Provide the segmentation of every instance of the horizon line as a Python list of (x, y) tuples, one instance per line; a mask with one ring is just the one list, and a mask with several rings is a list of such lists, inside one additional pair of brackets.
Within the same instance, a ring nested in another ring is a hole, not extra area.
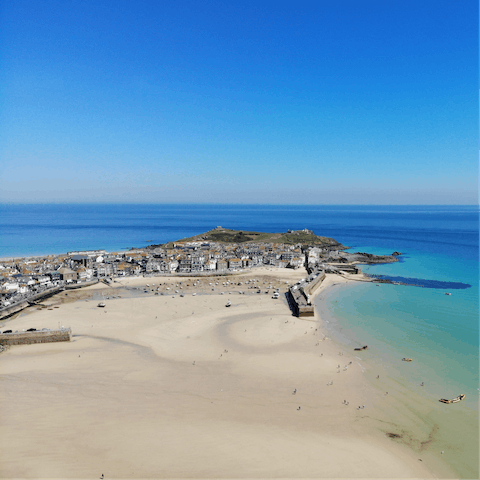
[(183, 205), (226, 206), (373, 206), (392, 207), (411, 206), (434, 207), (480, 207), (480, 204), (472, 204), (468, 203), (462, 204), (419, 204), (414, 203), (402, 204), (390, 204), (368, 203), (245, 203), (227, 202), (223, 203), (219, 202), (83, 202), (73, 201), (57, 202), (53, 201), (49, 202), (8, 202), (0, 201), (0, 205), (173, 205)]

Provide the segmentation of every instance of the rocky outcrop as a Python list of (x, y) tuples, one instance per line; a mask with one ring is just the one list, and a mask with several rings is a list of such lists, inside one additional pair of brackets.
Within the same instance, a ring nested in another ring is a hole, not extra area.
[(334, 259), (334, 263), (349, 263), (353, 262), (358, 263), (372, 264), (389, 263), (393, 263), (398, 261), (397, 257), (393, 255), (384, 256), (382, 255), (375, 255), (367, 253), (361, 252), (352, 253), (344, 252), (339, 252), (338, 258)]

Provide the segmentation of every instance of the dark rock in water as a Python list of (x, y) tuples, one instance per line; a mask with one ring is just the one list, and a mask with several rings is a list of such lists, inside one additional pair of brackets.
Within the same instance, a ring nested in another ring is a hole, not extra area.
[(398, 257), (391, 255), (377, 255), (361, 252), (349, 253), (351, 252), (339, 252), (338, 256), (332, 260), (336, 263), (353, 262), (371, 264), (389, 263), (398, 262)]
[(392, 253), (392, 256), (397, 256), (402, 255), (401, 252), (396, 251)]
[(400, 285), (421, 287), (425, 288), (442, 289), (464, 289), (471, 288), (471, 285), (459, 282), (454, 282), (444, 281), (425, 279), (411, 278), (398, 276), (380, 275), (366, 275), (374, 280), (378, 283), (387, 283)]

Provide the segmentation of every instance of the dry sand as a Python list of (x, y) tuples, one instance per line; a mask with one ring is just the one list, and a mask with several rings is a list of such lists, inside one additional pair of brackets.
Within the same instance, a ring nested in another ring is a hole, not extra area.
[[(109, 287), (99, 285), (63, 293), (44, 301), (51, 309), (32, 309), (1, 325), (12, 329), (72, 327), (73, 342), (16, 346), (1, 355), (0, 469), (2, 478), (99, 478), (102, 473), (108, 478), (434, 478), (441, 473), (448, 476), (448, 468), (419, 455), (385, 435), (390, 426), (383, 419), (391, 401), (369, 385), (363, 373), (365, 366), (349, 352), (340, 355), (339, 346), (324, 337), (320, 318), (300, 319), (293, 316), (283, 295), (276, 301), (264, 293), (269, 285), (286, 290), (285, 281), (292, 283), (305, 276), (305, 271), (260, 269), (231, 277), (191, 279), (166, 277), (125, 279)], [(260, 279), (261, 295), (244, 283), (251, 278)], [(346, 279), (329, 275), (323, 288)], [(110, 296), (105, 308), (97, 308), (98, 300)], [(221, 285), (228, 280), (242, 285)], [(173, 298), (175, 290), (186, 294)], [(224, 308), (229, 299), (232, 307)]]

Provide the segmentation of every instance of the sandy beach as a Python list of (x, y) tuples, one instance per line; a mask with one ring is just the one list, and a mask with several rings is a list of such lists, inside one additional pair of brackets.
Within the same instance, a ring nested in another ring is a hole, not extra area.
[[(387, 396), (366, 379), (367, 364), (351, 351), (344, 351), (325, 335), (320, 315), (302, 320), (292, 315), (284, 295), (288, 285), (306, 276), (305, 270), (261, 269), (226, 277), (181, 278), (177, 277), (127, 278), (108, 286), (101, 284), (62, 293), (44, 301), (46, 309), (30, 308), (0, 325), (12, 329), (72, 327), (72, 342), (15, 346), (0, 355), (1, 368), (0, 469), (2, 478), (110, 478), (445, 478), (456, 476), (440, 457), (397, 441), (396, 423), (412, 423), (412, 432), (417, 417), (403, 418), (394, 395)], [(351, 279), (330, 274), (320, 289)], [(280, 299), (272, 299), (274, 288), (280, 288)]]

